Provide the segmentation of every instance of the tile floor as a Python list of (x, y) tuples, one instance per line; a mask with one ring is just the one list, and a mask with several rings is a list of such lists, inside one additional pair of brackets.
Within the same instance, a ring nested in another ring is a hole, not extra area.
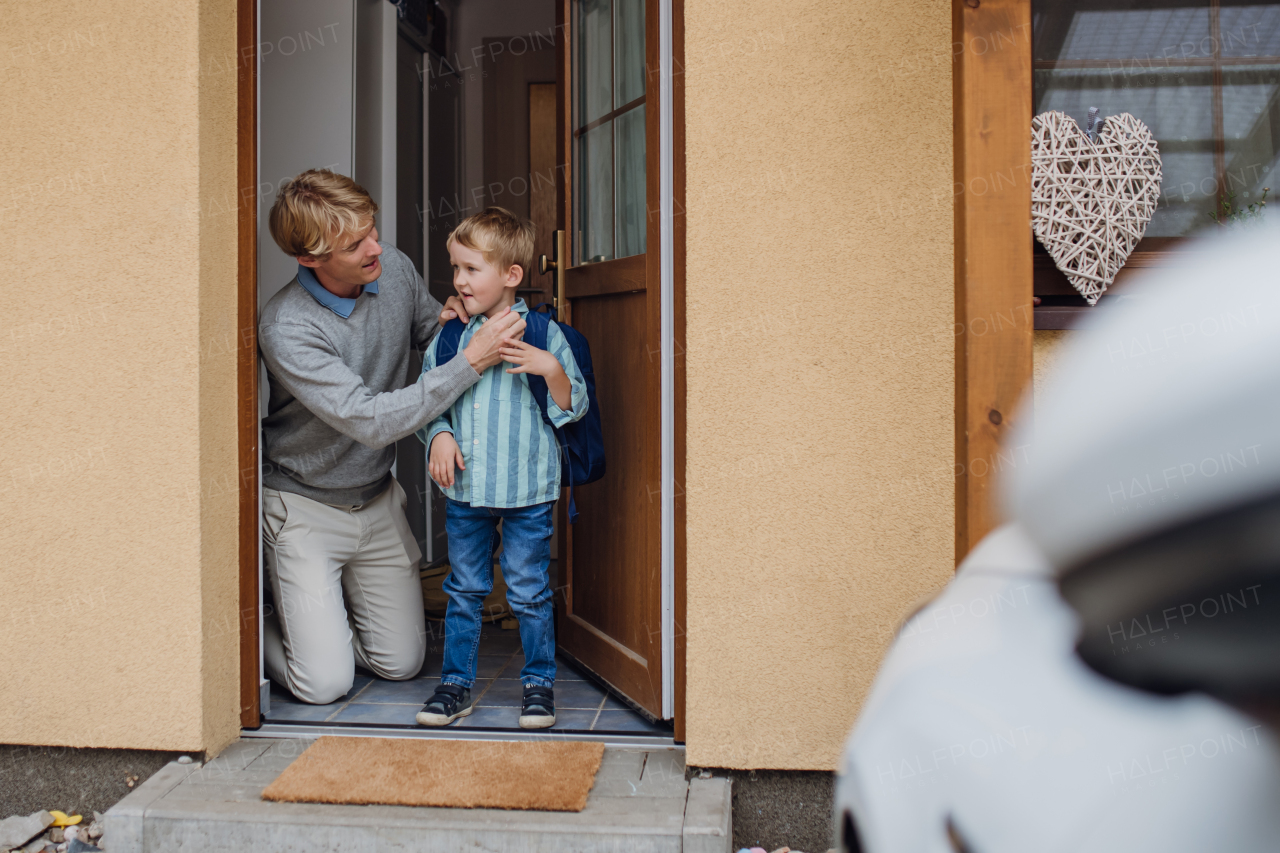
[[(281, 685), (272, 684), (270, 712), (263, 717), (266, 722), (417, 727), (415, 716), (437, 685), (442, 664), (443, 644), (438, 637), (428, 645), (427, 663), (415, 679), (394, 683), (358, 673), (351, 691), (334, 704), (319, 706), (300, 703)], [(487, 729), (517, 729), (522, 689), (519, 674), (524, 661), (518, 631), (485, 624), (481, 638), (477, 683), (472, 693), (475, 704), (472, 714), (455, 722), (452, 727)], [(563, 659), (559, 659), (555, 691), (557, 710), (556, 731), (587, 731), (605, 733), (671, 735), (671, 728), (663, 724), (653, 724), (605, 691)], [(441, 629), (440, 623), (428, 623), (430, 628)]]

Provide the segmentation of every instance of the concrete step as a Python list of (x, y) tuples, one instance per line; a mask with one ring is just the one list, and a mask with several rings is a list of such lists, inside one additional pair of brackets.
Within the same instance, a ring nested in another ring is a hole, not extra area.
[(685, 780), (684, 753), (680, 748), (652, 749), (608, 748), (586, 806), (581, 813), (285, 803), (262, 801), (260, 794), (309, 744), (307, 740), (242, 739), (207, 764), (169, 764), (106, 813), (105, 833), (109, 853), (349, 853), (456, 853), (460, 851), (588, 853), (723, 853), (731, 848), (730, 782), (724, 778)]

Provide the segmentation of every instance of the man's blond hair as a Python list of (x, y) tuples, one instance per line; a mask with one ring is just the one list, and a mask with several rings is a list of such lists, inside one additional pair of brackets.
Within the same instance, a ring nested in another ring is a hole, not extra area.
[(496, 267), (504, 274), (514, 265), (519, 265), (523, 271), (523, 284), (528, 285), (533, 271), (534, 231), (532, 223), (501, 207), (493, 206), (463, 220), (449, 235), (445, 245), (455, 243), (481, 253), (486, 262)]
[(346, 176), (324, 169), (311, 169), (282, 184), (269, 215), (269, 230), (277, 245), (291, 257), (311, 257), (324, 260), (331, 254), (341, 238), (358, 236), (370, 226), (379, 208), (365, 189)]

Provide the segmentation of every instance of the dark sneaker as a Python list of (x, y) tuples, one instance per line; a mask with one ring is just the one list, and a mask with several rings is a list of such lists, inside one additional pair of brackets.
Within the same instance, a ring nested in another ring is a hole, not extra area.
[(554, 725), (556, 719), (553, 692), (552, 688), (535, 685), (526, 685), (523, 690), (522, 710), (519, 719), (519, 726), (526, 729), (545, 728)]
[(469, 715), (472, 711), (472, 703), (469, 689), (453, 684), (442, 684), (437, 688), (423, 708), (416, 716), (416, 720), (420, 725), (437, 727), (448, 725), (461, 717)]

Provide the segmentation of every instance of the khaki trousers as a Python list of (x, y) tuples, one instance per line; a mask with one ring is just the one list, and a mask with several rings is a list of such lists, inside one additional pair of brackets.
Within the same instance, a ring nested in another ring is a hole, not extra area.
[(324, 704), (336, 701), (352, 688), (356, 663), (384, 679), (403, 680), (417, 675), (425, 657), (425, 620), (418, 563), (422, 557), (403, 514), (407, 499), (401, 486), (394, 480), (384, 492), (360, 506), (330, 506), (292, 493), (263, 489), (263, 508), (266, 575), (274, 593), (276, 611), (264, 618), (264, 655), (267, 674), (305, 703)]

